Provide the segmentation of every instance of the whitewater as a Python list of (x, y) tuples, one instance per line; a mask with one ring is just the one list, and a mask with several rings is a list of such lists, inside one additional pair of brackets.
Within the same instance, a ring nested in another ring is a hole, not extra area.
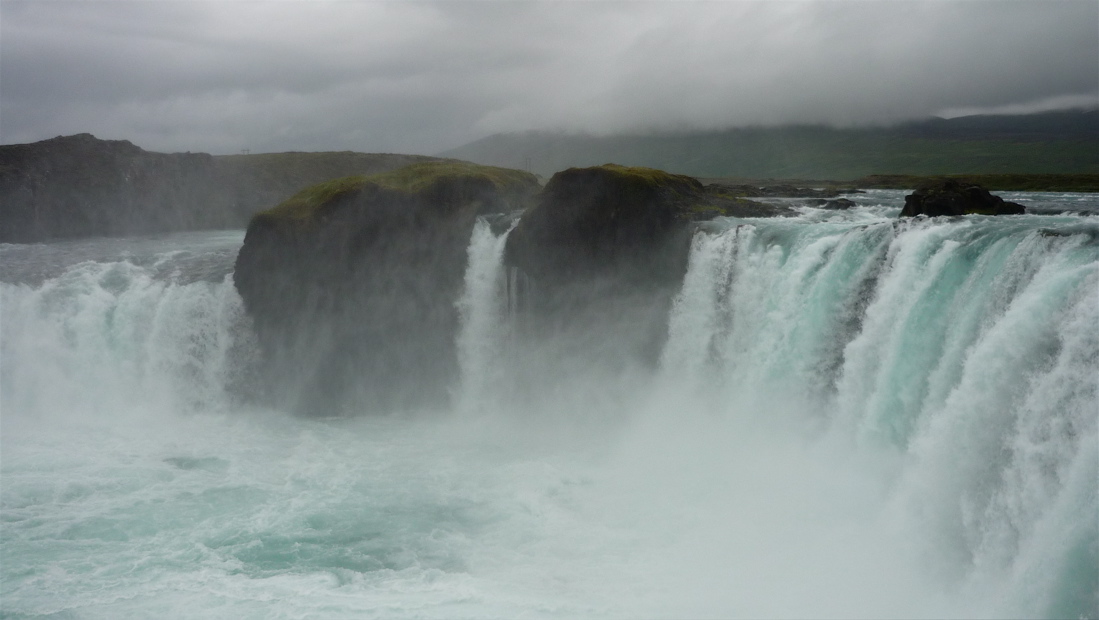
[[(1011, 193), (1003, 197), (1058, 215), (896, 219), (905, 193), (881, 190), (850, 196), (860, 205), (844, 212), (799, 207), (799, 217), (771, 219), (720, 218), (701, 224), (692, 241), (688, 269), (667, 315), (667, 336), (655, 367), (625, 364), (571, 373), (546, 350), (524, 348), (513, 272), (502, 263), (507, 231), (479, 222), (470, 241), (457, 338), (460, 372), (445, 410), (371, 411), (351, 417), (305, 418), (254, 404), (256, 343), (231, 276), (241, 230), (0, 247), (0, 616), (5, 618), (960, 617), (1099, 618), (1099, 217), (1095, 195)], [(593, 349), (616, 333), (609, 329), (585, 335)]]

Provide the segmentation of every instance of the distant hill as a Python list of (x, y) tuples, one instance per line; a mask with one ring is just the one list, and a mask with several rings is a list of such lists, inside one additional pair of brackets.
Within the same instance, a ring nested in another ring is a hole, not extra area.
[(346, 152), (269, 154), (214, 156), (203, 153), (158, 153), (146, 151), (127, 141), (101, 141), (88, 133), (54, 138), (35, 143), (0, 146), (0, 242), (26, 242), (92, 236), (110, 236), (216, 228), (244, 228), (254, 212), (274, 206), (304, 187), (336, 177), (383, 172), (412, 163), (439, 159), (427, 156)]
[(784, 178), (852, 180), (874, 174), (936, 175), (955, 174), (1054, 173), (1099, 173), (1099, 110), (1018, 115), (972, 116), (949, 119), (937, 118), (887, 127), (838, 129), (820, 126), (796, 126), (730, 129), (721, 131), (646, 135), (593, 136), (538, 132), (497, 134), (439, 154), (483, 164), (532, 170), (544, 176), (572, 166), (590, 166), (610, 162), (633, 166), (646, 166), (699, 177)]

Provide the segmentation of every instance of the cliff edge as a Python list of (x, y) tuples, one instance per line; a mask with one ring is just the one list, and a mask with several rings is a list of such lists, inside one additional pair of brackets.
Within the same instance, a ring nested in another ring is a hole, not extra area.
[(425, 162), (376, 175), (340, 178), (305, 189), (276, 207), (256, 214), (250, 223), (236, 263), (235, 282), (256, 329), (264, 355), (264, 371), (272, 396), (305, 414), (330, 415), (342, 413), (349, 402), (365, 403), (369, 409), (415, 408), (443, 404), (458, 370), (454, 336), (458, 328), (457, 299), (461, 291), (469, 242), (477, 215), (523, 209), (539, 187), (536, 177), (524, 172), (457, 162)]

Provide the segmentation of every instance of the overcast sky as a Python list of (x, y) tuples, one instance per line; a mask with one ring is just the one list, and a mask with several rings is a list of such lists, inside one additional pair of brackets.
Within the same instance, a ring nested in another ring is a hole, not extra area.
[(0, 143), (20, 143), (86, 131), (109, 139), (127, 139), (149, 150), (230, 153), (242, 151), (339, 150), (434, 153), (498, 132), (532, 130), (610, 133), (796, 123), (860, 124), (991, 111), (1010, 113), (1096, 105), (1099, 100), (1099, 4), (1096, 0), (778, 1), (682, 2), (354, 2), (310, 1), (222, 2), (0, 0)]

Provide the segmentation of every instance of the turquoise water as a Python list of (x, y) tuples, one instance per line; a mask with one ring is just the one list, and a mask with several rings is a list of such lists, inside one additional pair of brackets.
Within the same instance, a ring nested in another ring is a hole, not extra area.
[[(1099, 604), (1099, 220), (1079, 214), (895, 221), (904, 193), (880, 191), (854, 197), (862, 206), (843, 213), (806, 209), (798, 219), (713, 221), (694, 238), (690, 267), (667, 319), (669, 335), (657, 370), (617, 366), (593, 381), (550, 372), (535, 401), (512, 398), (516, 370), (545, 352), (520, 349), (500, 262), (503, 238), (480, 225), (471, 241), (459, 346), (462, 371), (451, 409), (345, 419), (302, 419), (242, 402), (256, 350), (230, 274), (239, 231), (0, 248), (0, 615), (13, 618), (682, 617), (1096, 617)], [(1010, 199), (1088, 210), (1099, 208), (1089, 195), (1017, 195)], [(593, 346), (614, 331), (590, 334)]]

